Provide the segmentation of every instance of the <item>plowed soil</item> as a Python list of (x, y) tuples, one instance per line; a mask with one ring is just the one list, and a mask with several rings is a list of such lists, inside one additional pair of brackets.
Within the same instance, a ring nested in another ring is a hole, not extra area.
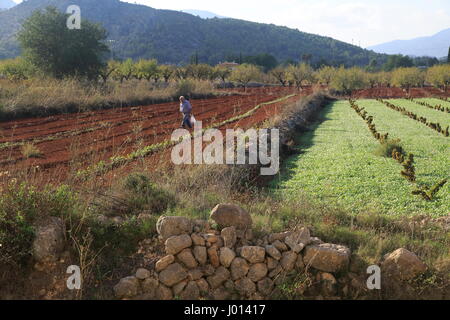
[[(78, 169), (101, 161), (105, 161), (114, 156), (126, 155), (138, 148), (168, 140), (174, 130), (180, 126), (181, 120), (178, 103), (174, 102), (131, 108), (114, 109), (74, 114), (68, 114), (39, 118), (32, 118), (0, 123), (0, 172), (8, 171), (13, 172), (33, 168), (51, 175), (53, 179), (63, 180), (72, 167)], [(249, 89), (244, 93), (209, 99), (191, 101), (196, 119), (203, 122), (203, 127), (229, 119), (245, 113), (261, 103), (275, 100), (292, 93), (300, 93), (294, 89), (284, 88), (266, 88), (262, 89)], [(246, 129), (273, 117), (285, 103), (311, 93), (311, 89), (305, 89), (299, 95), (284, 102), (266, 106), (260, 109), (252, 116), (229, 124), (220, 129), (232, 128), (236, 126)], [(40, 156), (27, 158), (22, 148), (24, 144), (31, 144), (38, 149)]]

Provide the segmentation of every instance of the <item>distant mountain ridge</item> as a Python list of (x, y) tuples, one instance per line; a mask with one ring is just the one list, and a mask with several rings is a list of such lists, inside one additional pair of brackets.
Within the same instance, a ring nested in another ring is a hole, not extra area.
[(199, 62), (214, 64), (224, 60), (231, 56), (248, 55), (256, 55), (262, 53), (272, 54), (281, 62), (289, 59), (298, 61), (302, 55), (312, 54), (311, 63), (320, 63), (324, 61), (337, 65), (367, 65), (372, 59), (376, 59), (380, 65), (386, 60), (386, 56), (330, 38), (302, 32), (290, 28), (235, 19), (205, 19), (177, 11), (167, 10), (158, 10), (147, 6), (128, 3), (115, 0), (27, 0), (6, 11), (0, 12), (0, 58), (13, 57), (21, 54), (15, 35), (20, 28), (23, 21), (37, 9), (43, 9), (50, 5), (65, 11), (70, 4), (80, 5), (82, 18), (101, 24), (108, 32), (114, 56), (118, 58), (156, 58), (160, 63), (188, 63), (193, 55), (197, 55)]
[(0, 0), (0, 9), (8, 9), (13, 7), (17, 4), (14, 1), (10, 0)]
[(447, 56), (450, 43), (450, 27), (434, 35), (427, 37), (422, 37), (409, 40), (397, 40), (369, 47), (367, 49), (380, 53), (393, 54), (400, 54), (412, 56), (428, 56), (440, 58), (446, 56)]
[(199, 10), (188, 9), (186, 10), (181, 10), (181, 12), (192, 14), (192, 15), (197, 16), (203, 19), (207, 19), (218, 18), (222, 19), (223, 18), (227, 18), (227, 17), (219, 15), (209, 11)]

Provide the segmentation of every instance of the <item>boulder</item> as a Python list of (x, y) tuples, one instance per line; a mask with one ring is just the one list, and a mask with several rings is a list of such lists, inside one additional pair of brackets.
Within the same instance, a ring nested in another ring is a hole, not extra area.
[(173, 286), (172, 291), (174, 295), (176, 297), (180, 295), (180, 294), (184, 289), (188, 283), (188, 280), (184, 280), (179, 283)]
[(191, 220), (185, 217), (161, 216), (158, 220), (156, 226), (158, 233), (164, 241), (173, 236), (176, 236), (184, 234), (191, 234), (193, 229), (193, 224)]
[(139, 268), (136, 273), (135, 275), (137, 279), (142, 280), (144, 280), (150, 277), (150, 271), (144, 268)]
[(205, 239), (199, 235), (194, 233), (194, 234), (191, 235), (191, 240), (192, 238), (193, 245), (198, 246), (205, 246)]
[(165, 269), (171, 264), (175, 261), (175, 257), (172, 255), (167, 255), (156, 262), (155, 267), (155, 271), (158, 272), (159, 272)]
[(183, 249), (188, 248), (192, 245), (192, 240), (190, 236), (186, 234), (178, 236), (172, 236), (167, 239), (165, 243), (165, 249), (167, 254), (170, 254), (175, 255), (182, 251)]
[(250, 268), (246, 260), (241, 258), (235, 258), (232, 262), (230, 267), (232, 280), (236, 280), (240, 279), (244, 277), (248, 274), (249, 268)]
[(243, 246), (240, 252), (241, 257), (245, 258), (248, 262), (253, 263), (259, 263), (264, 262), (265, 258), (265, 250), (263, 247), (255, 246)]
[(195, 258), (198, 262), (201, 265), (205, 265), (207, 261), (208, 256), (207, 255), (207, 251), (206, 247), (202, 246), (195, 246), (193, 250), (193, 253)]
[(207, 280), (209, 284), (212, 289), (216, 289), (220, 287), (224, 282), (230, 278), (230, 272), (225, 267), (221, 266), (220, 267), (216, 269), (214, 275), (208, 277)]
[(235, 282), (235, 287), (236, 289), (242, 297), (248, 297), (255, 293), (256, 291), (256, 287), (255, 283), (245, 276), (244, 278), (240, 279)]
[(269, 243), (274, 243), (276, 241), (285, 241), (286, 237), (290, 235), (293, 232), (288, 231), (287, 232), (277, 233), (270, 234), (268, 238)]
[(184, 269), (180, 264), (176, 263), (174, 263), (167, 267), (166, 269), (159, 273), (159, 279), (161, 283), (168, 287), (171, 287), (186, 279), (188, 276), (187, 272)]
[(308, 228), (304, 227), (299, 230), (294, 232), (293, 232), (285, 238), (285, 242), (290, 248), (290, 249), (296, 253), (298, 253), (302, 251), (306, 245), (308, 245), (311, 241), (310, 232)]
[(259, 281), (258, 280), (257, 286), (258, 290), (262, 295), (267, 297), (271, 294), (274, 287), (274, 282), (269, 278), (265, 278)]
[(160, 284), (157, 290), (156, 291), (156, 299), (159, 300), (172, 300), (173, 298), (173, 294), (171, 289), (161, 284)]
[(288, 250), (288, 249), (287, 245), (279, 240), (275, 240), (272, 244), (275, 248), (281, 252), (284, 252)]
[(116, 297), (120, 299), (125, 298), (131, 298), (137, 295), (139, 291), (139, 281), (136, 277), (132, 276), (121, 279), (117, 285), (115, 285), (113, 289)]
[(210, 248), (209, 247), (207, 251), (209, 260), (211, 264), (214, 268), (216, 268), (220, 266), (220, 261), (218, 251), (216, 247), (214, 246)]
[(189, 269), (193, 269), (197, 267), (199, 265), (198, 264), (192, 253), (192, 251), (188, 248), (187, 248), (183, 250), (177, 255), (177, 259), (184, 265)]
[(284, 270), (284, 271), (288, 272), (292, 271), (295, 267), (295, 266), (298, 256), (294, 251), (287, 251), (289, 252), (284, 252), (280, 261), (280, 264)]
[(232, 227), (228, 227), (223, 229), (222, 228), (221, 235), (224, 241), (224, 246), (229, 248), (233, 248), (235, 245), (237, 240), (237, 236), (236, 229), (233, 225)]
[(320, 271), (329, 272), (333, 273), (346, 270), (348, 268), (351, 254), (350, 249), (344, 246), (326, 243), (315, 245), (308, 245), (305, 250), (303, 258), (304, 263), (311, 266), (316, 269)]
[(220, 262), (225, 268), (229, 268), (236, 255), (234, 251), (227, 247), (224, 247), (220, 248)]
[(271, 245), (268, 245), (265, 247), (266, 251), (266, 252), (269, 256), (278, 261), (280, 260), (282, 256), (280, 252), (275, 246)]
[(203, 278), (202, 278), (198, 280), (197, 279), (196, 283), (200, 291), (200, 293), (204, 295), (205, 294), (209, 291), (209, 285), (207, 281)]
[(51, 217), (44, 221), (36, 227), (35, 238), (32, 245), (33, 251), (33, 257), (39, 262), (56, 262), (59, 258), (64, 249), (65, 243), (65, 225), (61, 218)]
[(210, 218), (218, 224), (222, 228), (229, 227), (233, 226), (239, 229), (243, 230), (251, 228), (252, 224), (252, 220), (250, 214), (242, 208), (238, 206), (231, 204), (219, 204), (211, 211)]
[(384, 260), (381, 266), (382, 269), (386, 274), (399, 277), (402, 280), (409, 280), (414, 278), (427, 271), (427, 267), (417, 256), (417, 255), (403, 248), (401, 248), (389, 254), (385, 255)]
[(196, 282), (194, 281), (190, 281), (187, 285), (183, 291), (180, 296), (181, 300), (189, 300), (193, 301), (194, 300), (198, 300), (200, 297), (200, 290)]
[(263, 263), (259, 263), (251, 265), (248, 273), (247, 276), (251, 281), (256, 282), (260, 281), (261, 280), (267, 276), (268, 270), (267, 265)]
[(147, 294), (151, 297), (154, 298), (156, 295), (156, 290), (157, 290), (159, 285), (159, 281), (153, 278), (146, 278), (141, 284), (141, 286), (143, 293)]

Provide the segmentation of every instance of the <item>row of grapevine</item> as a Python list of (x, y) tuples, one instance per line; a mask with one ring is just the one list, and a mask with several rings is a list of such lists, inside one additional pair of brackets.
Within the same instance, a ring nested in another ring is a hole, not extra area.
[[(416, 172), (414, 164), (414, 155), (410, 152), (406, 157), (406, 154), (402, 147), (397, 146), (392, 149), (391, 154), (392, 158), (402, 165), (403, 169), (400, 174), (410, 182), (416, 184)], [(368, 127), (375, 139), (376, 139), (382, 144), (388, 143), (389, 134), (387, 133), (383, 134), (377, 131), (373, 116), (370, 116), (365, 109), (358, 106), (355, 100), (350, 99), (349, 101), (350, 105), (362, 119), (366, 121)], [(424, 186), (417, 186), (417, 189), (412, 192), (413, 195), (419, 195), (427, 201), (432, 201), (441, 188), (447, 183), (447, 179), (444, 179), (432, 187)]]
[(444, 130), (442, 126), (438, 123), (429, 122), (425, 117), (419, 116), (403, 107), (400, 107), (393, 104), (380, 98), (375, 99), (382, 103), (386, 106), (393, 110), (394, 110), (403, 114), (414, 120), (415, 120), (424, 124), (430, 128), (442, 134), (447, 137), (449, 137), (450, 136), (450, 132), (449, 131), (450, 127), (449, 126)]
[(422, 106), (424, 106), (431, 109), (436, 110), (443, 112), (450, 113), (450, 108), (446, 107), (444, 107), (441, 105), (434, 105), (434, 106), (424, 101), (418, 101), (413, 98), (414, 97), (409, 97), (408, 100)]

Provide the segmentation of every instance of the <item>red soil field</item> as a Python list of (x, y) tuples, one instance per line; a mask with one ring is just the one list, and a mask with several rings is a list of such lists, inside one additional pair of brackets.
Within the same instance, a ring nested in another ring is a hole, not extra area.
[(365, 89), (356, 91), (352, 95), (353, 98), (361, 99), (380, 98), (404, 98), (410, 96), (414, 98), (430, 97), (435, 96), (447, 97), (450, 96), (450, 92), (445, 93), (442, 91), (434, 87), (415, 88), (411, 88), (409, 94), (406, 89), (404, 90), (400, 88), (394, 87), (375, 87), (377, 88)]
[[(113, 156), (126, 155), (137, 149), (170, 139), (173, 130), (179, 127), (181, 120), (177, 102), (166, 103), (132, 108), (123, 108), (73, 114), (66, 114), (41, 118), (32, 118), (0, 123), (0, 172), (8, 171), (13, 172), (35, 168), (58, 180), (64, 179), (72, 168), (80, 168), (106, 160)], [(203, 128), (245, 113), (261, 103), (272, 101), (292, 93), (299, 93), (293, 88), (264, 88), (262, 89), (247, 89), (246, 94), (224, 96), (210, 99), (191, 100), (197, 120), (203, 121)], [(229, 124), (220, 129), (232, 128), (236, 126), (245, 129), (269, 119), (278, 113), (280, 109), (287, 101), (262, 107), (250, 117)], [(21, 146), (25, 143), (32, 143), (41, 153), (40, 157), (27, 159), (23, 154)], [(301, 95), (311, 94), (311, 89), (302, 90)], [(288, 99), (291, 102), (299, 97)]]

